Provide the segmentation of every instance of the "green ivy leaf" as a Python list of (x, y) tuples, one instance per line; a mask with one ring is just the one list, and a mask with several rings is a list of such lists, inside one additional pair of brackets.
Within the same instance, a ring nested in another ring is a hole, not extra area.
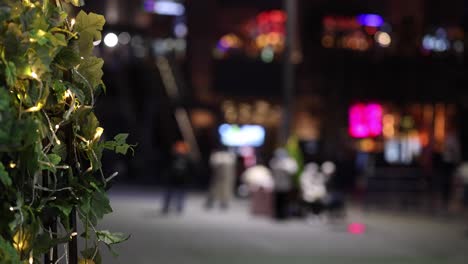
[(112, 212), (112, 208), (111, 208), (109, 200), (104, 191), (96, 191), (93, 196), (92, 199), (91, 203), (93, 212), (97, 218), (98, 219), (102, 219), (104, 215), (105, 215)]
[(127, 133), (119, 133), (121, 134), (117, 134), (114, 138), (114, 140), (115, 140), (117, 144), (121, 144), (125, 143), (127, 138), (128, 138), (129, 134)]
[(111, 208), (109, 200), (106, 195), (105, 192), (100, 190), (101, 191), (95, 191), (90, 195), (82, 197), (81, 202), (79, 207), (82, 214), (80, 214), (80, 218), (85, 222), (87, 217), (89, 222), (96, 226), (98, 220), (102, 219), (104, 215), (112, 212), (112, 208)]
[(115, 151), (117, 154), (121, 154), (126, 155), (127, 152), (130, 146), (128, 144), (124, 144), (124, 145), (117, 146), (115, 149)]
[(133, 150), (134, 145), (130, 145), (126, 143), (129, 134), (123, 133), (121, 134), (116, 135), (112, 141), (107, 141), (102, 144), (103, 148), (108, 149), (114, 151), (118, 154), (121, 154), (126, 155), (129, 149)]
[(62, 158), (58, 155), (56, 154), (48, 154), (47, 156), (50, 162), (54, 165), (58, 165), (60, 163), (61, 159)]
[[(100, 84), (102, 79), (103, 73), (102, 69), (104, 62), (101, 58), (93, 57), (89, 57), (89, 58), (82, 60), (77, 70), (79, 74), (83, 75), (81, 76), (74, 76), (76, 80), (86, 85), (90, 84), (93, 89)], [(85, 79), (87, 80), (83, 80), (83, 76)]]
[(53, 204), (53, 207), (55, 207), (60, 210), (60, 211), (64, 216), (68, 217), (70, 214), (73, 208), (74, 207), (70, 204), (63, 203), (61, 204)]
[[(7, 91), (4, 87), (0, 86), (0, 111), (11, 110), (9, 106), (11, 101), (10, 97)], [(0, 121), (3, 121), (1, 118)]]
[(66, 144), (64, 144), (63, 142), (59, 145), (57, 144), (53, 147), (52, 152), (53, 153), (57, 155), (62, 159), (60, 160), (66, 160), (67, 154)]
[(97, 127), (99, 126), (99, 122), (97, 118), (94, 113), (90, 112), (85, 118), (84, 122), (81, 123), (81, 129), (85, 138), (89, 140), (93, 138)]
[(66, 84), (58, 80), (56, 80), (52, 83), (51, 87), (55, 94), (57, 101), (62, 101), (62, 99), (67, 89)]
[(15, 249), (10, 242), (6, 241), (3, 237), (4, 236), (0, 236), (0, 259), (2, 264), (14, 264), (21, 263), (20, 258), (20, 257)]
[(105, 18), (101, 15), (93, 13), (86, 14), (84, 11), (80, 11), (76, 18), (75, 30), (79, 33), (79, 39), (78, 41), (79, 45), (80, 55), (86, 58), (92, 54), (93, 47), (93, 42), (97, 40), (101, 40), (102, 36), (101, 37), (101, 32), (105, 23)]
[(66, 243), (70, 241), (70, 235), (72, 234), (66, 234), (65, 236), (58, 238), (51, 238), (49, 234), (47, 233), (42, 233), (35, 239), (34, 244), (34, 255), (39, 257), (40, 256), (48, 252), (50, 248), (55, 247), (53, 246), (65, 243)]
[(67, 47), (65, 48), (64, 48), (59, 52), (55, 58), (54, 62), (63, 67), (67, 69), (71, 69), (80, 63), (80, 57), (78, 53), (72, 48), (71, 47)]
[(81, 103), (85, 103), (86, 101), (86, 97), (83, 91), (75, 86), (69, 86), (69, 89), (75, 94), (77, 98)]
[(78, 7), (83, 6), (85, 4), (84, 0), (65, 0), (65, 2), (70, 3), (75, 6)]
[(8, 86), (12, 87), (15, 85), (17, 77), (16, 72), (16, 67), (14, 63), (12, 62), (7, 62), (7, 63), (5, 66), (5, 75)]
[(54, 46), (61, 46), (66, 47), (68, 43), (67, 42), (65, 35), (61, 34), (62, 33), (55, 34), (47, 33), (46, 36), (51, 44)]
[(4, 166), (3, 163), (0, 163), (0, 180), (3, 184), (3, 185), (8, 187), (12, 185), (12, 181), (8, 174), (8, 172), (6, 171)]
[(107, 245), (112, 245), (124, 242), (130, 238), (130, 235), (126, 235), (122, 233), (112, 233), (106, 230), (101, 230), (103, 231), (97, 231), (96, 233), (98, 240), (106, 244)]

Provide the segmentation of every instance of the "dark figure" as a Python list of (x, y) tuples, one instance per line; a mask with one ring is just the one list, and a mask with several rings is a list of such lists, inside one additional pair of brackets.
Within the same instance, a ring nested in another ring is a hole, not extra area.
[(461, 152), (460, 147), (459, 141), (457, 135), (453, 132), (448, 132), (444, 144), (444, 149), (442, 153), (442, 169), (443, 173), (442, 182), (442, 201), (445, 209), (449, 209), (449, 204), (452, 199), (454, 178), (455, 169), (460, 161)]
[(171, 206), (171, 202), (175, 201), (176, 208), (177, 212), (181, 213), (183, 211), (186, 193), (186, 189), (188, 184), (190, 169), (190, 160), (188, 154), (189, 149), (186, 143), (179, 141), (174, 144), (173, 149), (173, 158), (166, 178), (166, 189), (164, 195), (162, 211), (166, 215), (169, 211)]
[(274, 180), (275, 196), (274, 200), (275, 206), (275, 218), (278, 220), (282, 220), (286, 219), (289, 215), (290, 203), (290, 194), (293, 186), (292, 181), (292, 177), (298, 171), (298, 166), (295, 160), (289, 156), (285, 149), (276, 150), (273, 158), (270, 162), (270, 165), (272, 172)]

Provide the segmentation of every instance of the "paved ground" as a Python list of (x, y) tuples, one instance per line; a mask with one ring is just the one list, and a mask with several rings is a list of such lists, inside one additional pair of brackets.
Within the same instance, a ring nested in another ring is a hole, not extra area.
[[(104, 252), (104, 263), (127, 264), (201, 264), (220, 263), (224, 264), (237, 263), (317, 263), (321, 264), (372, 263), (384, 263), (405, 264), (410, 263), (457, 264), (468, 263), (468, 240), (464, 234), (464, 228), (460, 221), (423, 216), (395, 214), (378, 212), (365, 213), (355, 208), (349, 209), (346, 223), (332, 225), (322, 222), (307, 223), (300, 220), (278, 223), (267, 219), (253, 217), (248, 214), (248, 201), (237, 201), (227, 213), (216, 210), (206, 211), (202, 208), (203, 196), (194, 194), (189, 197), (187, 209), (183, 215), (160, 216), (159, 211), (159, 198), (155, 192), (137, 189), (127, 190), (119, 188), (111, 196), (115, 213), (106, 219), (100, 228), (131, 233), (132, 237), (129, 241), (117, 247), (120, 256), (116, 259)], [(347, 223), (361, 222), (366, 225), (367, 231), (361, 235), (352, 235), (347, 232)]]

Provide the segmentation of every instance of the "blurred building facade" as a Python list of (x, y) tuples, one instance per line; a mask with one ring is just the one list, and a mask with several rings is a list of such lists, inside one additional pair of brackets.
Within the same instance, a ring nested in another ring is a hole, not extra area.
[[(464, 88), (467, 84), (465, 57), (466, 37), (463, 27), (464, 6), (462, 0), (449, 1), (423, 0), (408, 1), (398, 0), (377, 1), (363, 0), (350, 1), (297, 0), (298, 10), (296, 44), (293, 55), (296, 69), (296, 84), (293, 117), (291, 132), (301, 138), (301, 146), (308, 159), (354, 160), (358, 152), (373, 153), (386, 166), (392, 166), (385, 157), (388, 142), (400, 141), (417, 142), (421, 148), (434, 144), (432, 152), (442, 152), (445, 135), (452, 130), (458, 133), (465, 157), (468, 150), (468, 126), (461, 121), (468, 115), (468, 94)], [(102, 104), (102, 114), (110, 133), (119, 130), (129, 130), (140, 144), (138, 151), (139, 158), (132, 162), (122, 161), (122, 166), (129, 169), (129, 178), (152, 180), (154, 175), (163, 170), (170, 144), (183, 136), (173, 113), (178, 106), (188, 109), (191, 124), (195, 132), (206, 167), (210, 151), (219, 144), (218, 128), (220, 124), (257, 124), (266, 128), (267, 136), (264, 146), (257, 151), (267, 158), (278, 144), (277, 140), (283, 112), (283, 72), (286, 14), (281, 0), (267, 1), (227, 0), (139, 1), (108, 0), (88, 3), (87, 9), (103, 11), (108, 20), (105, 34), (112, 32), (119, 36), (119, 43), (115, 48), (100, 44), (101, 55), (106, 59), (106, 82), (110, 89)], [(382, 107), (382, 132), (375, 137), (353, 138), (350, 132), (350, 108), (357, 104), (377, 104)], [(180, 94), (176, 100), (169, 98), (165, 87), (164, 74), (155, 62), (158, 56), (167, 57)], [(155, 9), (157, 2), (177, 4), (169, 15)], [(206, 170), (196, 178), (203, 184), (207, 182)], [(419, 165), (420, 156), (409, 163)], [(107, 106), (114, 106), (115, 112), (106, 111)], [(125, 42), (125, 31), (130, 38)]]

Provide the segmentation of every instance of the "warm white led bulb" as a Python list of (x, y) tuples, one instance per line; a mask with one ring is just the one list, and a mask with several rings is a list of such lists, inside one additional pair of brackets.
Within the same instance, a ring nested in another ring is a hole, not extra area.
[(111, 48), (116, 46), (117, 45), (119, 40), (118, 41), (118, 36), (114, 33), (108, 33), (104, 38), (104, 43), (106, 46)]

